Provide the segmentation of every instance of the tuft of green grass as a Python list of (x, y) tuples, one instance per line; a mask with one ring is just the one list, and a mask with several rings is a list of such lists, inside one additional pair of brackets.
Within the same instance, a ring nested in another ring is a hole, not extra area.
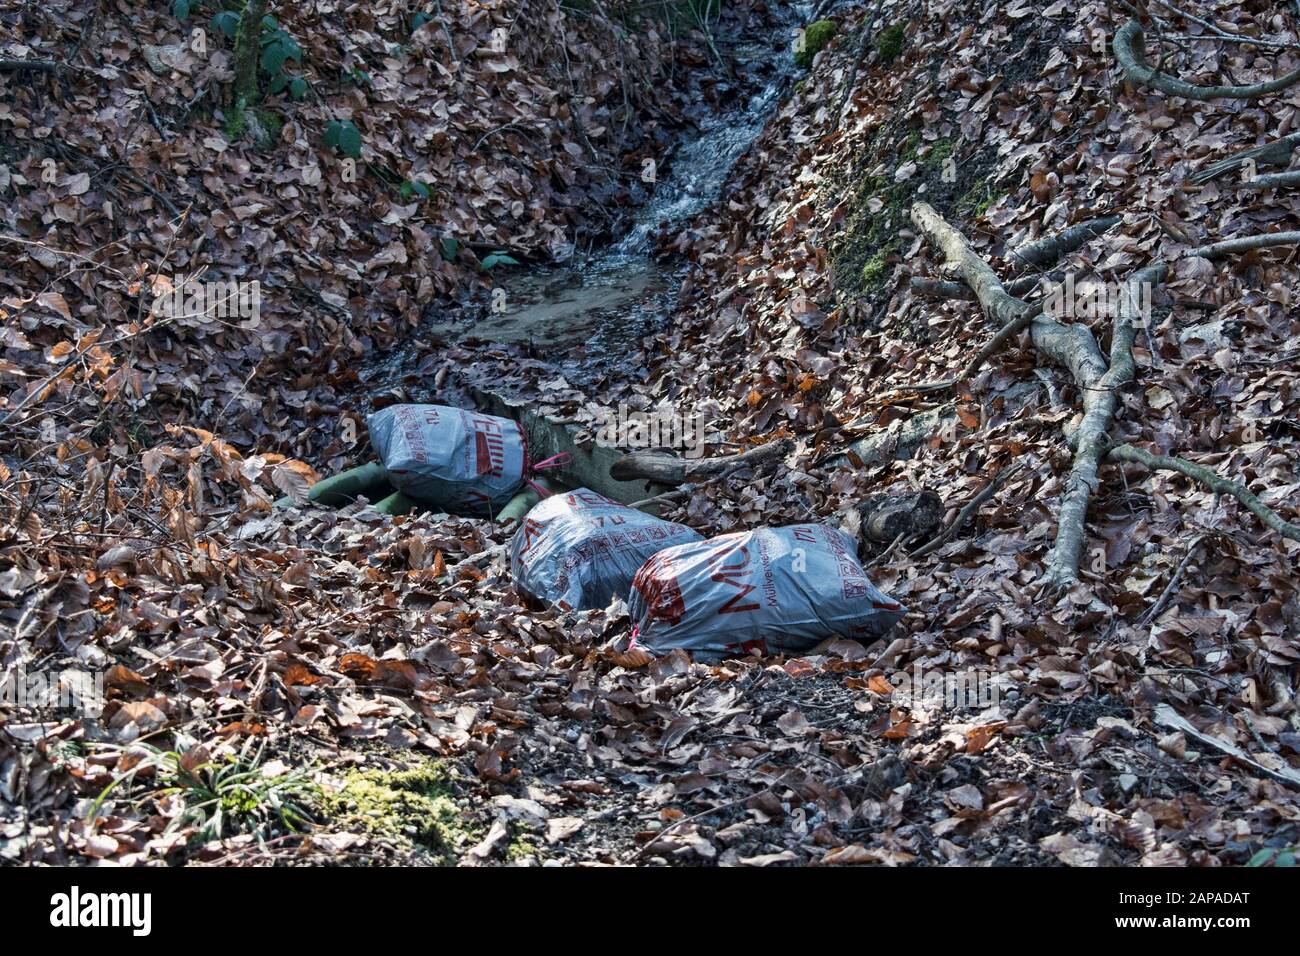
[(804, 30), (803, 45), (802, 49), (796, 50), (795, 60), (798, 65), (806, 69), (810, 67), (817, 54), (828, 45), (836, 32), (837, 26), (835, 22), (830, 20), (820, 20), (811, 24)]
[(319, 789), (312, 780), (310, 768), (298, 768), (282, 774), (268, 775), (264, 767), (265, 744), (254, 753), (251, 739), (238, 754), (213, 760), (200, 748), (166, 751), (140, 742), (122, 750), (130, 765), (103, 789), (87, 816), (93, 822), (105, 800), (122, 785), (130, 789), (142, 774), (151, 777), (150, 785), (143, 788), (133, 801), (138, 806), (179, 800), (182, 809), (168, 823), (167, 832), (192, 824), (199, 825), (194, 839), (203, 843), (236, 832), (250, 832), (264, 836), (277, 825), (297, 832), (313, 821), (307, 808), (319, 797)]

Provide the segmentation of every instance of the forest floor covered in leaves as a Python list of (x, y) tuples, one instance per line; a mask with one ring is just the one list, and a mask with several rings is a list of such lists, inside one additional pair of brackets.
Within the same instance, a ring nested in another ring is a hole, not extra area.
[[(1300, 842), (1299, 547), (1227, 496), (1180, 475), (1103, 462), (1092, 493), (1077, 584), (1057, 589), (1043, 582), (1073, 461), (1062, 427), (1076, 422), (1084, 390), (1019, 334), (968, 378), (962, 370), (998, 327), (970, 297), (925, 295), (925, 280), (957, 280), (911, 212), (927, 202), (1007, 281), (1055, 268), (1110, 284), (1159, 258), (1169, 266), (1133, 348), (1137, 376), (1118, 396), (1115, 440), (1193, 460), (1244, 484), (1290, 523), (1300, 500), (1300, 287), (1293, 245), (1210, 259), (1204, 243), (1300, 227), (1295, 188), (1255, 189), (1235, 175), (1190, 184), (1207, 164), (1300, 127), (1300, 86), (1250, 99), (1189, 100), (1126, 81), (1111, 51), (1123, 4), (897, 0), (830, 6), (837, 33), (785, 96), (719, 199), (658, 249), (688, 270), (674, 312), (624, 370), (580, 391), (533, 349), (423, 337), (422, 323), (495, 282), (487, 256), (506, 251), (523, 268), (615, 236), (644, 197), (643, 160), (663, 157), (702, 110), (720, 109), (743, 88), (715, 62), (739, 36), (789, 56), (787, 22), (760, 2), (729, 3), (709, 28), (530, 0), (442, 1), (445, 16), (412, 26), (404, 3), (277, 11), (307, 88), (267, 98), (272, 144), (232, 141), (220, 89), (229, 82), (228, 47), (215, 32), (201, 57), (168, 5), (0, 6), (0, 59), (59, 61), (76, 69), (0, 73), (0, 480), (0, 665), (10, 673), (100, 673), (108, 696), (103, 714), (6, 705), (0, 712), (0, 859), (7, 863), (211, 864), (378, 863), (545, 864), (1228, 865), (1273, 861)], [(706, 409), (715, 453), (788, 437), (793, 450), (774, 468), (694, 485), (664, 515), (708, 534), (806, 521), (849, 524), (868, 495), (930, 488), (953, 516), (994, 480), (998, 486), (966, 524), (924, 555), (910, 541), (864, 553), (873, 580), (910, 609), (895, 631), (870, 646), (839, 640), (810, 657), (744, 657), (712, 665), (626, 653), (627, 609), (570, 614), (525, 609), (502, 560), (465, 561), (509, 540), (514, 525), (440, 515), (385, 517), (366, 507), (273, 509), (272, 500), (366, 458), (364, 367), (411, 340), (421, 344), (407, 393), (462, 405), (476, 386), (508, 387), (538, 410), (584, 424), (612, 405)], [(1259, 84), (1300, 65), (1300, 19), (1289, 7), (1249, 0), (1209, 5), (1216, 30), (1270, 39), (1271, 47), (1229, 40), (1162, 7), (1162, 32), (1211, 35), (1162, 46), (1161, 70), (1203, 83)], [(263, 283), (262, 319), (251, 327), (203, 315), (155, 322), (149, 295), (198, 270)], [(901, 706), (897, 674), (977, 674), (992, 698), (966, 708)], [(1010, 251), (1086, 219), (1122, 217), (1046, 268), (1029, 268)], [(322, 137), (345, 121), (361, 134), (356, 179)], [(930, 411), (941, 424), (904, 454), (900, 426)], [(253, 782), (224, 799), (211, 767)], [(877, 455), (844, 454), (848, 443), (875, 436)], [(1109, 320), (1076, 316), (1106, 344)]]

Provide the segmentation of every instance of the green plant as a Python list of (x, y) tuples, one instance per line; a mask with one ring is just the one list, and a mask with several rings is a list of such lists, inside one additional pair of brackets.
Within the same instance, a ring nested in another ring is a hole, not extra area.
[(796, 50), (795, 60), (798, 65), (804, 68), (810, 67), (817, 54), (828, 45), (835, 34), (837, 27), (835, 22), (830, 20), (819, 20), (811, 24), (804, 30), (802, 46)]
[(994, 203), (1004, 194), (987, 182), (982, 181), (974, 184), (957, 202), (955, 209), (970, 219), (977, 219), (983, 216)]
[[(286, 64), (291, 61), (301, 64), (303, 51), (297, 41), (270, 15), (262, 15), (256, 48), (249, 40), (244, 53), (240, 48), (240, 32), (243, 16), (237, 10), (223, 10), (212, 17), (211, 26), (236, 43), (236, 59), (245, 58), (247, 62), (242, 67), (237, 64), (237, 93), (249, 103), (256, 99), (257, 78), (259, 74), (265, 78), (269, 92), (279, 94), (287, 88), (295, 98), (300, 98), (306, 91), (306, 81), (285, 71)], [(251, 57), (256, 53), (256, 73), (252, 69)]]
[(440, 763), (420, 759), (410, 766), (399, 770), (353, 769), (344, 774), (337, 788), (328, 789), (321, 801), (322, 811), (328, 824), (372, 833), (400, 843), (415, 843), (432, 852), (437, 863), (453, 863), (456, 850), (474, 838), (464, 813), (455, 801), (452, 777)]
[(1296, 857), (1300, 852), (1300, 847), (1292, 847), (1290, 848), (1265, 848), (1255, 853), (1247, 863), (1248, 867), (1296, 867)]
[(425, 199), (429, 198), (433, 194), (430, 185), (422, 181), (404, 180), (399, 187), (399, 193), (403, 199), (410, 199), (415, 196)]
[(198, 839), (204, 842), (237, 831), (262, 833), (276, 823), (296, 832), (312, 820), (306, 807), (319, 798), (319, 789), (312, 781), (309, 769), (299, 768), (271, 777), (264, 772), (265, 745), (254, 754), (251, 739), (238, 754), (213, 761), (202, 747), (166, 751), (140, 743), (122, 749), (129, 767), (117, 776), (100, 792), (87, 817), (93, 822), (106, 798), (124, 784), (129, 788), (144, 771), (152, 774), (154, 784), (136, 797), (136, 804), (178, 798), (183, 809), (168, 823), (168, 832), (189, 824), (199, 824)]
[(498, 265), (519, 265), (518, 261), (507, 253), (503, 251), (493, 251), (482, 259), (480, 263), (480, 267), (482, 271), (489, 271)]
[(325, 144), (338, 150), (345, 155), (354, 158), (360, 158), (361, 154), (362, 140), (360, 133), (351, 121), (343, 120), (332, 120), (327, 124), (324, 137)]
[(907, 23), (901, 21), (893, 24), (879, 35), (876, 42), (881, 64), (889, 66), (897, 57), (903, 48)]

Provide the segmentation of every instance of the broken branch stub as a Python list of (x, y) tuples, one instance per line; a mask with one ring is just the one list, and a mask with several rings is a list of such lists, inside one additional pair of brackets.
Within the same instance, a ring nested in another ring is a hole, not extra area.
[(872, 495), (863, 500), (858, 507), (861, 518), (859, 533), (864, 540), (880, 545), (889, 544), (901, 535), (906, 539), (928, 536), (934, 533), (941, 524), (945, 508), (943, 501), (934, 491), (926, 490), (902, 495), (884, 493)]

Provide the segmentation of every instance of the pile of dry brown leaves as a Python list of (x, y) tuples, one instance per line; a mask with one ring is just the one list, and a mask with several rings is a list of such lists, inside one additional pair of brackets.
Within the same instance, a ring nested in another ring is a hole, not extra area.
[[(797, 450), (774, 471), (700, 486), (674, 516), (707, 533), (842, 516), (868, 493), (930, 487), (955, 511), (1006, 466), (1022, 466), (960, 534), (922, 559), (895, 548), (871, 574), (912, 610), (895, 633), (871, 647), (841, 641), (818, 657), (694, 664), (681, 652), (639, 667), (607, 643), (626, 623), (617, 610), (574, 617), (524, 610), (500, 561), (457, 564), (507, 539), (512, 528), (470, 519), (267, 506), (360, 453), (339, 436), (359, 356), (402, 337), (426, 308), (445, 308), (476, 276), (477, 249), (548, 255), (609, 229), (633, 196), (625, 176), (675, 116), (671, 34), (536, 2), (442, 3), (451, 17), (410, 32), (400, 3), (284, 16), (318, 96), (283, 105), (285, 123), (271, 153), (225, 142), (215, 101), (229, 51), (198, 60), (174, 48), (185, 32), (160, 9), (0, 12), (26, 41), (0, 46), (0, 57), (50, 57), (79, 67), (46, 79), (10, 76), (0, 115), (6, 392), (0, 515), (0, 664), (103, 673), (109, 703), (101, 716), (0, 711), (0, 856), (9, 861), (236, 862), (408, 859), (430, 849), (463, 862), (1230, 864), (1300, 841), (1300, 807), (1286, 778), (1300, 760), (1297, 550), (1236, 505), (1182, 479), (1107, 466), (1093, 499), (1083, 583), (1061, 596), (1037, 587), (1071, 454), (1060, 433), (1080, 402), (1071, 383), (1020, 342), (956, 390), (956, 420), (908, 459), (837, 458), (845, 443), (946, 401), (914, 386), (953, 374), (991, 333), (973, 302), (918, 297), (909, 279), (939, 275), (939, 258), (910, 227), (909, 206), (924, 199), (958, 225), (1005, 279), (1021, 274), (1008, 250), (1091, 215), (1124, 216), (1062, 265), (1114, 282), (1158, 256), (1176, 264), (1137, 348), (1138, 382), (1121, 400), (1121, 437), (1186, 456), (1242, 480), (1294, 522), (1300, 451), (1295, 251), (1278, 248), (1214, 263), (1184, 253), (1205, 241), (1298, 225), (1297, 195), (1184, 182), (1205, 163), (1294, 128), (1298, 88), (1262, 100), (1187, 102), (1123, 83), (1103, 37), (1120, 25), (1104, 3), (889, 2), (877, 31), (902, 23), (902, 51), (892, 61), (873, 46), (841, 120), (836, 113), (870, 3), (833, 10), (840, 31), (737, 168), (727, 193), (663, 251), (692, 263), (677, 315), (644, 345), (648, 377), (587, 396), (514, 348), (432, 346), (421, 367), (447, 394), (504, 376), (541, 409), (583, 420), (610, 401), (717, 408), (712, 434), (740, 444), (792, 434)], [(201, 746), (222, 758), (263, 740), (279, 766), (310, 766), (327, 791), (361, 769), (441, 759), (461, 827), (437, 848), (326, 815), (306, 837), (279, 828), (196, 843), (182, 803), (137, 781), (94, 799), (140, 760), (140, 744)], [(269, 305), (253, 330), (193, 318), (154, 328), (141, 305), (156, 280), (206, 268), (220, 278), (261, 278)], [(1296, 51), (1215, 40), (1188, 41), (1164, 70), (1249, 83), (1295, 66)], [(327, 120), (349, 118), (364, 132), (363, 164), (433, 185), (431, 199), (404, 199), (375, 173), (348, 184), (319, 138)], [(967, 710), (900, 707), (898, 676), (975, 674), (991, 696)], [(1271, 2), (1213, 4), (1222, 28), (1296, 44), (1300, 22)], [(1157, 723), (1161, 703), (1188, 716), (1196, 735)], [(170, 49), (159, 76), (144, 55), (145, 42)], [(1249, 751), (1255, 766), (1227, 756), (1206, 737)], [(510, 30), (509, 54), (493, 51), (492, 30)], [(442, 238), (462, 240), (449, 263)]]

